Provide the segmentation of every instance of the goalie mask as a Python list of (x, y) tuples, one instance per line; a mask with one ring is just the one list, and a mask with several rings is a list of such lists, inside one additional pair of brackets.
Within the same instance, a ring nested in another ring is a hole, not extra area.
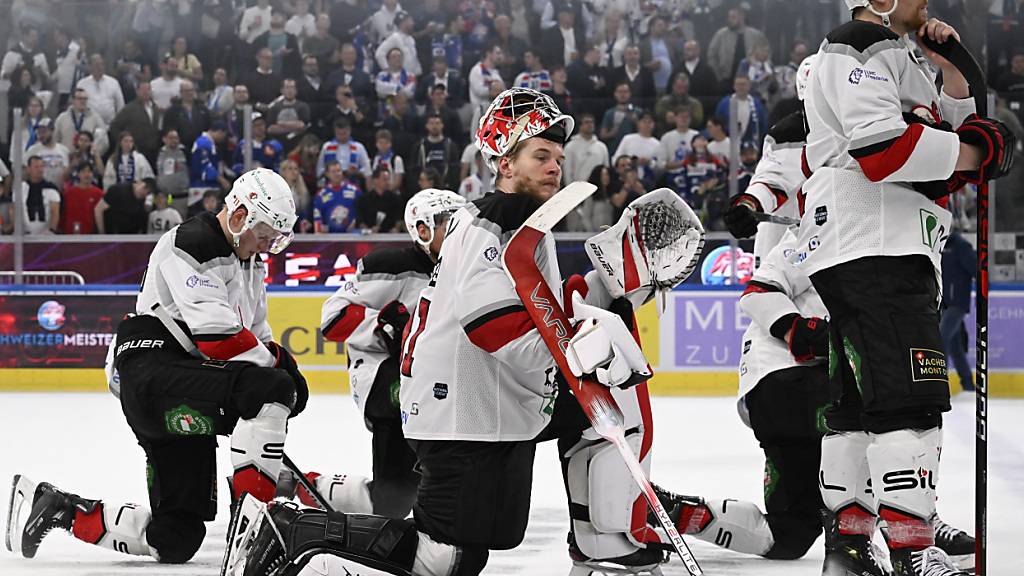
[(540, 136), (564, 145), (574, 129), (574, 121), (572, 117), (562, 113), (551, 97), (530, 88), (512, 88), (504, 91), (495, 98), (481, 118), (475, 137), (475, 142), (488, 166), (493, 172), (497, 173), (497, 159), (512, 152), (519, 143), (534, 136)]
[(294, 237), (293, 228), (297, 219), (295, 206), (290, 186), (280, 175), (266, 168), (256, 168), (244, 174), (235, 181), (225, 200), (229, 216), (239, 208), (244, 206), (247, 211), (247, 217), (240, 231), (230, 230), (234, 247), (238, 248), (241, 236), (252, 229), (258, 236), (269, 239), (269, 252), (277, 254), (283, 251), (290, 243)]
[[(421, 191), (414, 195), (406, 204), (404, 220), (407, 230), (414, 242), (429, 253), (429, 246), (434, 238), (434, 230), (436, 226), (444, 225), (454, 212), (467, 204), (466, 199), (453, 191), (429, 188)], [(425, 224), (430, 230), (430, 237), (426, 240), (421, 239), (416, 226), (421, 223)]]

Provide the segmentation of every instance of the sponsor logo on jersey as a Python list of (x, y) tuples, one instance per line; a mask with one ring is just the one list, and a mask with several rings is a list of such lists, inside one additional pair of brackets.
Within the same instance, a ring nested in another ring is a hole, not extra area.
[(498, 249), (492, 246), (486, 249), (483, 254), (485, 258), (489, 261), (494, 261), (498, 256)]
[(705, 258), (701, 268), (701, 281), (707, 285), (725, 285), (732, 284), (733, 269), (735, 268), (736, 281), (740, 284), (746, 284), (753, 275), (755, 259), (753, 253), (746, 252), (740, 248), (735, 249), (735, 260), (730, 246), (726, 245), (717, 248), (709, 253)]
[(853, 85), (858, 85), (863, 79), (867, 79), (884, 82), (889, 82), (888, 78), (882, 76), (871, 70), (857, 67), (853, 69), (848, 76), (849, 83)]
[(910, 469), (906, 469), (890, 471), (883, 474), (883, 492), (889, 492), (919, 489), (917, 488), (934, 490), (936, 486), (934, 478), (934, 471), (921, 467), (916, 470)]
[(946, 359), (944, 353), (939, 351), (922, 348), (910, 348), (912, 380), (913, 382), (934, 381), (947, 382), (948, 378)]
[(808, 247), (810, 251), (813, 251), (820, 247), (820, 240), (819, 236), (815, 235), (815, 236), (811, 237), (808, 243)]
[(140, 339), (138, 340), (131, 340), (123, 343), (118, 346), (115, 355), (119, 355), (123, 352), (132, 349), (152, 349), (163, 348), (164, 344), (164, 340), (160, 339)]
[(929, 210), (922, 208), (919, 210), (922, 241), (923, 244), (933, 250), (944, 243), (947, 237), (945, 226), (940, 224), (938, 216)]
[(37, 319), (40, 326), (47, 331), (54, 331), (60, 329), (65, 324), (65, 306), (54, 300), (49, 300), (42, 303), (37, 312)]
[(743, 352), (741, 353), (745, 354), (749, 353), (751, 347), (752, 341), (753, 340), (746, 340), (743, 345)]
[(197, 275), (193, 274), (186, 279), (185, 283), (188, 288), (194, 288), (198, 286), (210, 288), (218, 288), (217, 284), (204, 277)]
[(448, 394), (448, 385), (444, 383), (435, 383), (433, 390), (433, 395), (435, 399), (439, 400), (443, 400), (447, 398)]
[(184, 404), (165, 412), (164, 417), (167, 432), (173, 435), (210, 435), (213, 431), (213, 427), (212, 420), (208, 417), (202, 415), (197, 411)]
[(819, 226), (823, 226), (827, 221), (828, 211), (826, 206), (819, 206), (815, 209), (814, 218), (815, 224)]

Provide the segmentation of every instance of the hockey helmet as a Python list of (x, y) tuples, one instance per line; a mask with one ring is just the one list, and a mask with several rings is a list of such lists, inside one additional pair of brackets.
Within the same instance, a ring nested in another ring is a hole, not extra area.
[(806, 90), (810, 80), (811, 70), (817, 55), (818, 54), (812, 54), (804, 58), (805, 59), (799, 65), (795, 79), (795, 86), (798, 100), (803, 101), (805, 98)]
[(234, 183), (225, 200), (229, 215), (243, 205), (247, 211), (247, 217), (241, 230), (237, 231), (230, 230), (235, 248), (239, 245), (240, 238), (247, 230), (265, 230), (270, 238), (269, 251), (276, 254), (284, 250), (294, 237), (293, 230), (297, 218), (295, 205), (290, 186), (280, 175), (266, 168), (256, 168), (240, 176)]
[(870, 0), (844, 0), (847, 7), (850, 11), (862, 7), (866, 8), (871, 12), (883, 20), (883, 24), (887, 27), (891, 27), (891, 22), (889, 17), (897, 8), (899, 0), (893, 0), (893, 5), (887, 12), (880, 12), (874, 8)]
[(501, 92), (492, 102), (480, 119), (475, 138), (475, 142), (488, 166), (492, 171), (497, 172), (496, 160), (512, 151), (519, 142), (546, 133), (543, 137), (565, 144), (574, 129), (574, 121), (571, 116), (563, 114), (550, 96), (529, 88), (514, 87)]
[[(429, 188), (416, 193), (406, 204), (404, 218), (407, 230), (413, 240), (426, 251), (434, 238), (434, 228), (445, 223), (452, 214), (467, 203), (465, 199), (454, 191)], [(430, 237), (425, 241), (420, 238), (417, 227), (421, 222), (430, 229)]]

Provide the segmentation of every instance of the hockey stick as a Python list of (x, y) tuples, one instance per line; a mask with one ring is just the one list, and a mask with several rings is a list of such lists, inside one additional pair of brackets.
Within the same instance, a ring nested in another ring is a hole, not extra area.
[(289, 469), (296, 478), (298, 482), (325, 511), (331, 512), (335, 511), (328, 501), (324, 498), (308, 479), (298, 466), (291, 459), (286, 453), (283, 456), (283, 465)]
[[(988, 333), (988, 275), (989, 235), (989, 187), (987, 181), (978, 185), (977, 202), (977, 275), (976, 308), (976, 453), (975, 536), (976, 540), (975, 559), (975, 573), (979, 576), (985, 576), (987, 572), (987, 395), (988, 369), (987, 363)], [(984, 73), (980, 65), (963, 45), (953, 37), (940, 44), (925, 36), (920, 38), (928, 48), (948, 60), (963, 75), (969, 86), (979, 116), (986, 117), (988, 110), (988, 90)]]
[(755, 211), (753, 214), (755, 219), (759, 222), (765, 222), (788, 226), (800, 225), (800, 221), (799, 219)]
[(609, 389), (589, 377), (577, 378), (571, 372), (565, 354), (572, 334), (570, 322), (536, 264), (535, 253), (546, 234), (567, 214), (597, 189), (594, 185), (583, 182), (575, 182), (564, 188), (533, 213), (511, 238), (502, 255), (504, 267), (528, 313), (596, 432), (616, 447), (639, 488), (656, 515), (691, 576), (701, 576), (703, 572), (657, 496), (639, 461), (626, 441), (622, 414)]

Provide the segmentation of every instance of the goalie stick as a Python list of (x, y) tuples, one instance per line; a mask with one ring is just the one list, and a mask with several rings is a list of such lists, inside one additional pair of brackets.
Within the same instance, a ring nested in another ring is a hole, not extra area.
[[(986, 576), (987, 570), (987, 448), (988, 318), (989, 197), (989, 186), (986, 181), (978, 186), (977, 201), (977, 274), (976, 301), (976, 403), (975, 534), (976, 541), (975, 560), (975, 573), (979, 576)], [(977, 114), (985, 118), (988, 114), (988, 91), (985, 75), (980, 65), (963, 45), (953, 37), (940, 44), (925, 36), (920, 38), (927, 47), (949, 61), (965, 77), (975, 102)]]
[(565, 355), (572, 333), (569, 320), (544, 278), (536, 263), (535, 252), (546, 234), (566, 215), (596, 190), (596, 186), (585, 182), (574, 182), (561, 190), (534, 212), (511, 238), (502, 255), (504, 268), (532, 320), (596, 432), (615, 446), (660, 523), (691, 576), (701, 576), (703, 572), (657, 496), (641, 464), (626, 441), (622, 414), (608, 388), (589, 377), (578, 378), (572, 374)]
[(759, 222), (765, 222), (782, 225), (789, 226), (799, 225), (801, 221), (797, 218), (793, 218), (755, 211), (753, 214), (755, 219)]

